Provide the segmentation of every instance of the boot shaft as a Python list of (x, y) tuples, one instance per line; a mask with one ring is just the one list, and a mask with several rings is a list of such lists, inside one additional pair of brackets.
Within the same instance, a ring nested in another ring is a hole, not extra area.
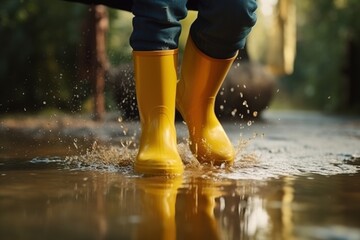
[(177, 175), (183, 173), (183, 165), (177, 150), (176, 133), (174, 121), (175, 121), (175, 104), (177, 77), (177, 50), (165, 50), (161, 51), (133, 51), (134, 60), (135, 80), (136, 92), (141, 123), (141, 134), (138, 154), (134, 166), (136, 172), (144, 174), (155, 175)]
[(196, 96), (198, 99), (215, 98), (230, 68), (236, 57), (236, 54), (234, 57), (226, 59), (218, 59), (210, 57), (205, 54), (198, 49), (195, 44), (189, 36), (185, 49), (183, 63), (181, 70), (181, 80), (185, 80), (180, 85), (184, 84), (186, 89), (186, 93), (189, 97), (184, 98), (192, 98), (189, 96)]
[(176, 94), (177, 70), (177, 62), (178, 50), (163, 50), (159, 51), (134, 51), (133, 54), (134, 59), (135, 81), (137, 98), (140, 117), (142, 122), (148, 122), (154, 117), (152, 111), (166, 113), (170, 120), (174, 122), (175, 114), (175, 100)]

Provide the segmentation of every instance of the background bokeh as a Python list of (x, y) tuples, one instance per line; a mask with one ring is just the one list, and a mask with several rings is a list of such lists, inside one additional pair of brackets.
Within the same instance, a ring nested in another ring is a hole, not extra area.
[[(297, 24), (287, 32), (296, 39), (288, 44), (296, 49), (290, 52), (295, 55), (289, 71), (274, 72), (277, 84), (276, 93), (268, 108), (295, 109), (310, 109), (336, 113), (360, 113), (360, 23), (358, 14), (360, 0), (312, 0), (285, 1), (271, 0), (259, 2), (260, 6), (258, 10), (259, 21), (248, 40), (249, 59), (273, 70), (272, 65), (279, 53), (277, 48), (283, 35), (274, 36), (279, 30), (268, 24), (267, 16), (272, 15), (273, 20), (278, 21), (284, 18), (273, 16), (286, 13), (286, 18)], [(92, 110), (92, 90), (87, 78), (78, 72), (85, 71), (81, 51), (87, 31), (86, 22), (89, 6), (81, 4), (61, 1), (21, 0), (3, 0), (0, 13), (0, 114), (51, 112), (58, 111), (71, 113), (88, 112)], [(122, 65), (131, 63), (131, 49), (128, 42), (132, 29), (131, 23), (132, 15), (127, 12), (108, 9), (109, 29), (107, 33), (107, 57), (112, 70)], [(119, 103), (114, 99), (116, 89), (107, 84), (105, 91), (106, 111), (117, 111)], [(189, 26), (197, 14), (192, 11), (183, 23), (183, 33), (180, 40), (180, 49), (184, 46)], [(278, 5), (282, 3), (293, 5), (292, 11), (281, 11)]]

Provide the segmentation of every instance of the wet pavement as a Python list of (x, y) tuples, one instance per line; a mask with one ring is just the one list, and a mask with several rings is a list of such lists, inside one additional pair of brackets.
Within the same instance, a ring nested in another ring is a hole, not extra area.
[(144, 177), (134, 174), (132, 170), (132, 163), (136, 150), (136, 141), (138, 134), (138, 123), (110, 121), (99, 125), (86, 120), (53, 117), (49, 119), (1, 119), (0, 129), (0, 239), (360, 239), (360, 123), (360, 117), (348, 117), (330, 116), (312, 112), (287, 112), (265, 112), (263, 121), (247, 122), (228, 122), (223, 124), (238, 152), (235, 164), (232, 168), (217, 168), (196, 164), (186, 145), (186, 126), (178, 122), (179, 151), (187, 167), (184, 175), (178, 178)]

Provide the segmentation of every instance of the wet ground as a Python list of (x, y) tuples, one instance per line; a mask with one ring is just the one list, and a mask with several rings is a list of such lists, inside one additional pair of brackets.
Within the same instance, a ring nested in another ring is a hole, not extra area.
[(117, 121), (113, 115), (103, 124), (95, 124), (85, 118), (75, 118), (67, 116), (9, 118), (0, 118), (0, 239), (7, 239), (360, 239), (360, 117), (328, 116), (312, 112), (265, 112), (263, 121), (247, 122), (226, 122), (224, 126), (238, 151), (235, 165), (230, 168), (217, 168), (199, 165), (189, 152), (186, 143), (186, 128), (182, 123), (178, 124), (179, 151), (186, 165), (184, 176), (177, 178), (143, 177), (133, 173), (132, 164), (135, 155), (139, 125), (135, 123)]

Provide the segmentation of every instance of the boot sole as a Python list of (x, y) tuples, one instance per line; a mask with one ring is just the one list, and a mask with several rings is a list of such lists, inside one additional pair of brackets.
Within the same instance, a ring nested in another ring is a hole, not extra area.
[(163, 162), (154, 161), (150, 161), (150, 160), (146, 161), (142, 160), (143, 161), (139, 161), (135, 162), (134, 167), (135, 172), (140, 174), (149, 175), (167, 175), (165, 176), (172, 175), (181, 175), (184, 171), (184, 167), (182, 163), (180, 164), (167, 164)]

